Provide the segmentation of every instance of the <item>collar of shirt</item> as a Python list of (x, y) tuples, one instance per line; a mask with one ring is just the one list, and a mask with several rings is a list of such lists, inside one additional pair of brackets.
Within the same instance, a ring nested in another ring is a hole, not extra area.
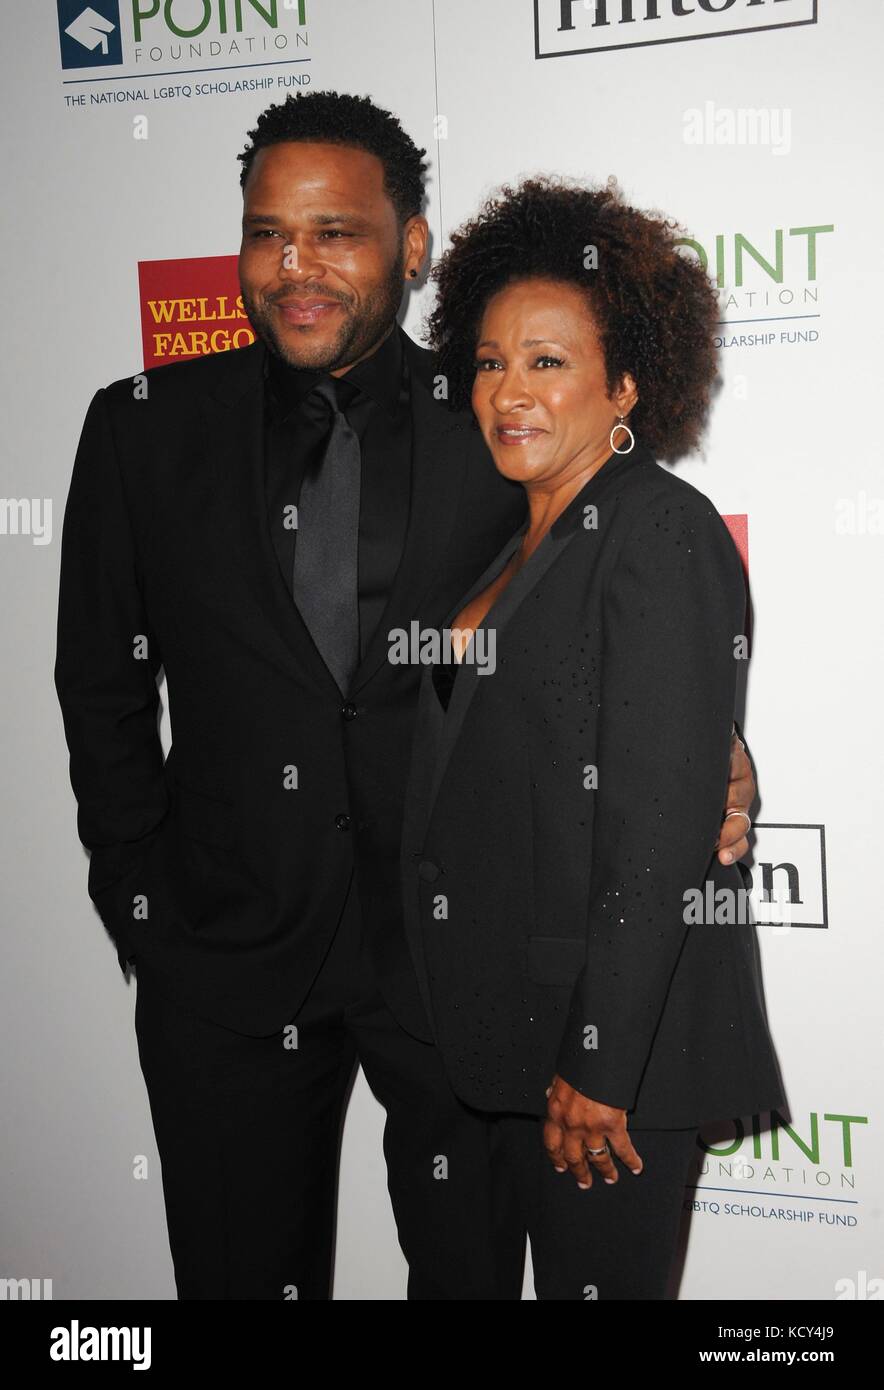
[[(384, 409), (391, 418), (395, 416), (399, 405), (403, 360), (401, 332), (397, 322), (375, 351), (351, 369), (340, 379), (355, 387)], [(265, 350), (264, 373), (269, 398), (275, 418), (284, 421), (327, 373), (291, 367), (272, 351)]]

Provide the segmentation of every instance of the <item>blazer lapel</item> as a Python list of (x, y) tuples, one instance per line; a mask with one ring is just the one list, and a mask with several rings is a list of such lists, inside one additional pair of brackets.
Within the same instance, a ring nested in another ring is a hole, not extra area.
[[(551, 529), (487, 613), (482, 628), (494, 631), (496, 641), (518, 608), (572, 538), (573, 532), (563, 531), (556, 536)], [(480, 676), (480, 668), (475, 662), (467, 660), (459, 668), (437, 746), (437, 756), (427, 812), (427, 822), (467, 714), (480, 682), (494, 679), (494, 672)], [(446, 628), (463, 607), (497, 577), (519, 544), (527, 528), (527, 523), (505, 545), (496, 559), (445, 619)]]
[[(531, 556), (508, 585), (485, 617), (481, 627), (494, 630), (498, 639), (524, 600), (536, 587), (546, 572), (580, 531), (583, 508), (589, 498), (596, 502), (635, 464), (651, 457), (642, 447), (627, 455), (614, 455), (584, 486), (559, 516)], [(471, 704), (481, 681), (494, 679), (494, 674), (480, 675), (478, 665), (468, 660), (459, 669), (443, 724), (436, 743), (436, 760), (423, 828), (428, 828), (433, 807)], [(465, 605), (497, 577), (518, 545), (528, 526), (528, 522), (508, 541), (491, 565), (446, 617), (446, 628)], [(429, 684), (431, 674), (427, 671), (422, 684)]]

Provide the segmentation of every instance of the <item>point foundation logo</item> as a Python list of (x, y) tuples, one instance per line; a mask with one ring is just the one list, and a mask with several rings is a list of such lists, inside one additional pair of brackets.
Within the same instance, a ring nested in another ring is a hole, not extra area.
[(738, 36), (817, 23), (817, 0), (535, 0), (535, 59), (584, 54), (694, 39)]
[(686, 256), (696, 256), (718, 291), (722, 333), (714, 339), (717, 348), (810, 344), (820, 341), (821, 278), (836, 252), (830, 237), (836, 231), (833, 223), (811, 223), (802, 225), (719, 233), (707, 236), (679, 238), (676, 243)]
[(83, 78), (68, 78), (69, 82), (96, 80), (106, 70), (109, 79), (177, 73), (197, 73), (241, 66), (307, 63), (307, 0), (89, 0), (57, 0), (62, 69), (83, 71)]
[(84, 5), (82, 0), (57, 0), (62, 69), (94, 68), (120, 65), (122, 61), (122, 51), (120, 17), (120, 0), (95, 0), (91, 5)]
[(693, 1163), (693, 1180), (688, 1185), (685, 1207), (713, 1217), (761, 1220), (772, 1225), (813, 1225), (848, 1230), (860, 1225), (862, 1201), (858, 1183), (863, 1170), (858, 1169), (870, 1116), (843, 1110), (810, 1111), (787, 1118), (773, 1110), (763, 1125), (761, 1115), (738, 1118), (726, 1129), (719, 1123), (701, 1128), (698, 1144), (700, 1151)]

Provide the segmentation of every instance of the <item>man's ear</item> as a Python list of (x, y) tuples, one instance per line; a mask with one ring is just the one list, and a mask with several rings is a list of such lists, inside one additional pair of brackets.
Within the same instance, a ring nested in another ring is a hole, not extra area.
[(426, 218), (419, 214), (408, 219), (403, 229), (404, 275), (410, 279), (412, 269), (419, 274), (426, 260), (429, 241), (429, 225)]

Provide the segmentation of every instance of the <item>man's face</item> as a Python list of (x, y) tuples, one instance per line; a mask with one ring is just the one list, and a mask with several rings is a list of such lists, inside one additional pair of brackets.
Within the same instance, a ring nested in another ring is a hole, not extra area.
[(415, 236), (420, 243), (425, 220), (416, 216), (400, 229), (394, 207), (383, 187), (383, 165), (377, 156), (358, 149), (326, 143), (286, 142), (261, 149), (255, 157), (244, 190), (243, 234), (239, 259), (239, 275), (244, 304), (252, 325), (268, 346), (292, 367), (323, 371), (347, 369), (369, 353), (391, 329), (400, 305), (406, 257), (414, 264)]

